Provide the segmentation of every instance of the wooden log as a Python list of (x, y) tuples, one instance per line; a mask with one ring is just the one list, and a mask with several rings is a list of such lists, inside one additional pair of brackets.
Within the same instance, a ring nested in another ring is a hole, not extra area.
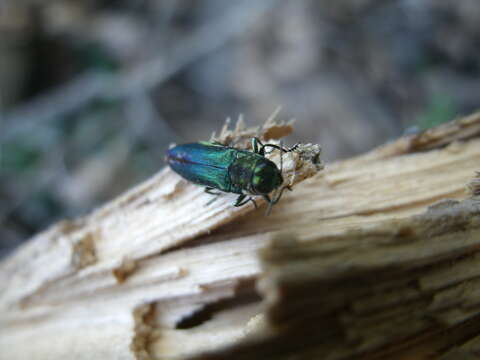
[[(277, 359), (293, 357), (333, 359), (366, 358), (406, 359), (457, 358), (478, 352), (480, 305), (480, 214), (479, 185), (476, 171), (480, 170), (480, 114), (474, 114), (422, 133), (404, 137), (361, 156), (331, 164), (318, 173), (318, 148), (305, 146), (299, 155), (290, 154), (284, 161), (288, 179), (298, 184), (273, 209), (269, 217), (264, 216), (265, 207), (232, 208), (233, 196), (227, 194), (207, 208), (203, 206), (209, 198), (200, 188), (186, 182), (167, 169), (84, 218), (63, 222), (36, 236), (0, 264), (0, 355), (6, 359), (183, 359)], [(249, 136), (265, 134), (274, 139), (288, 134), (292, 125), (268, 123), (263, 129), (224, 129), (217, 139), (244, 147)]]

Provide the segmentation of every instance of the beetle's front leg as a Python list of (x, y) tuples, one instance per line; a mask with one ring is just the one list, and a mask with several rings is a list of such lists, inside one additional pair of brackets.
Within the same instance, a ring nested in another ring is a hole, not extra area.
[(282, 187), (278, 193), (278, 196), (277, 196), (271, 200), (272, 205), (278, 203), (285, 189), (292, 191), (292, 189), (290, 185), (285, 185), (287, 186)]
[(244, 194), (241, 194), (237, 199), (234, 205), (235, 207), (239, 207), (244, 205), (250, 201), (252, 201), (254, 204), (255, 208), (257, 208), (257, 205), (255, 201), (251, 196), (246, 199), (244, 199), (248, 196)]
[(237, 199), (234, 205), (236, 207), (242, 206), (243, 205), (247, 202), (249, 201), (247, 200), (248, 201), (244, 201), (246, 197), (246, 195), (244, 194), (240, 194)]
[(291, 152), (297, 149), (298, 148), (298, 144), (296, 144), (290, 148), (285, 148), (282, 146), (277, 145), (273, 144), (263, 144), (259, 138), (255, 137), (253, 138), (252, 139), (252, 148), (253, 152), (259, 154), (263, 156), (265, 156), (265, 149), (268, 147), (279, 150), (282, 152)]
[(259, 154), (260, 152), (263, 156), (265, 153), (265, 148), (268, 147), (279, 150), (282, 152), (291, 152), (297, 149), (299, 145), (297, 144), (296, 144), (290, 148), (285, 148), (281, 146), (273, 144), (262, 144), (260, 149), (259, 150)]
[(255, 137), (251, 139), (252, 143), (252, 148), (253, 152), (261, 155), (264, 156), (264, 145), (260, 140), (259, 138)]

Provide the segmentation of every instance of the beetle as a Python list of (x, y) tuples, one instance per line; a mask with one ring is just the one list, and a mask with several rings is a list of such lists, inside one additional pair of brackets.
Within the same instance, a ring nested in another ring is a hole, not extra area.
[[(295, 150), (298, 144), (289, 149), (273, 144), (263, 144), (256, 136), (252, 141), (252, 151), (239, 149), (214, 142), (202, 142), (179, 145), (168, 150), (166, 158), (170, 168), (184, 178), (196, 184), (205, 186), (205, 192), (216, 196), (221, 195), (215, 189), (228, 193), (234, 193), (239, 195), (233, 206), (239, 207), (251, 201), (258, 207), (252, 196), (261, 195), (269, 204), (267, 215), (270, 211), (271, 207), (279, 201), (284, 189), (292, 190), (288, 185), (281, 187), (283, 183), (282, 170), (283, 165), (282, 156), (280, 170), (275, 163), (265, 157), (267, 148), (278, 149), (283, 153)], [(275, 190), (277, 191), (271, 199), (269, 194)], [(215, 197), (208, 204), (214, 201)]]

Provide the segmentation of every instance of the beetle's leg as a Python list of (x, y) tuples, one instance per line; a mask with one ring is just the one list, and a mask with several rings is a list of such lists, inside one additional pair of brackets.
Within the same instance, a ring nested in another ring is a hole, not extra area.
[(268, 216), (270, 214), (271, 210), (272, 207), (274, 203), (272, 202), (271, 198), (267, 195), (263, 195), (263, 197), (268, 204), (267, 211), (266, 209), (265, 216)]
[[(280, 154), (280, 172), (282, 175), (283, 171), (283, 151), (281, 151)], [(281, 140), (280, 142), (280, 146), (281, 148), (283, 144)]]
[(277, 145), (273, 144), (264, 144), (259, 151), (260, 151), (263, 156), (265, 153), (265, 148), (269, 147), (275, 149), (277, 149), (281, 151), (286, 152), (286, 149), (283, 148)]
[(291, 147), (288, 149), (287, 148), (287, 152), (291, 152), (296, 150), (299, 146), (299, 143), (297, 143)]
[(221, 192), (217, 191), (211, 191), (215, 189), (211, 187), (205, 187), (204, 190), (204, 192), (214, 196), (204, 205), (207, 206), (208, 206), (218, 199), (221, 194)]
[(204, 192), (209, 194), (212, 195), (220, 195), (221, 193), (222, 192), (215, 191), (211, 191), (215, 189), (212, 187), (205, 187)]
[(235, 207), (239, 207), (244, 205), (250, 201), (252, 201), (256, 209), (257, 208), (258, 208), (256, 203), (254, 199), (251, 196), (246, 199), (244, 199), (248, 196), (244, 194), (241, 194), (237, 199), (234, 205)]
[(280, 191), (278, 196), (276, 196), (272, 199), (267, 195), (265, 195), (263, 196), (266, 201), (267, 203), (268, 201), (268, 207), (266, 212), (265, 215), (269, 215), (273, 206), (274, 205), (279, 202), (284, 190), (286, 189), (290, 191), (292, 191), (292, 189), (290, 185), (285, 185), (287, 186), (282, 187)]
[(245, 194), (240, 194), (236, 201), (234, 205), (235, 207), (239, 207), (244, 205), (249, 202), (252, 198), (250, 197), (246, 199), (244, 199), (248, 196)]
[[(255, 137), (251, 139), (252, 143), (252, 151), (255, 153), (257, 153), (263, 156), (264, 154), (263, 148), (264, 146), (260, 139), (256, 137)], [(260, 149), (259, 147), (260, 145)]]
[(249, 200), (245, 201), (244, 200), (246, 196), (245, 194), (240, 194), (237, 199), (234, 205), (236, 207), (242, 206), (243, 205), (247, 202), (249, 202), (247, 201)]
[(283, 187), (282, 187), (280, 191), (278, 196), (277, 196), (273, 199), (272, 200), (272, 204), (274, 204), (278, 203), (282, 195), (284, 190), (287, 189), (291, 191), (292, 191), (291, 187), (288, 185)]
[(218, 199), (220, 195), (220, 193), (217, 193), (219, 194), (213, 196), (204, 206), (208, 206), (210, 205)]
[(254, 153), (257, 153), (263, 156), (265, 155), (265, 149), (268, 147), (279, 150), (283, 152), (289, 152), (293, 151), (297, 149), (299, 145), (298, 143), (293, 146), (290, 148), (284, 148), (284, 147), (280, 145), (270, 144), (263, 144), (259, 138), (255, 137), (253, 138), (252, 139), (252, 149)]
[(273, 148), (279, 150), (283, 152), (291, 152), (297, 149), (299, 145), (298, 143), (296, 144), (290, 148), (285, 148), (281, 146), (273, 144), (262, 144), (261, 147), (258, 152), (259, 153), (263, 155), (265, 154), (265, 148), (268, 147)]
[[(288, 149), (284, 149), (282, 146), (282, 142), (280, 142), (280, 148), (282, 148), (282, 151), (286, 152), (290, 152), (293, 151), (299, 146), (298, 143), (296, 144), (292, 147)], [(281, 152), (280, 157), (280, 173), (283, 173), (283, 152)], [(282, 192), (285, 187), (288, 188), (289, 191), (293, 191), (292, 190), (290, 185), (286, 185), (281, 191)], [(280, 195), (281, 197), (281, 192)]]

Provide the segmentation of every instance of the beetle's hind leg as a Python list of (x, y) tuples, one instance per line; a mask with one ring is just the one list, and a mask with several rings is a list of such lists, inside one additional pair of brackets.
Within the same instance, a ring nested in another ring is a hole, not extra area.
[(210, 187), (205, 187), (204, 192), (212, 195), (219, 195), (222, 193), (218, 191), (212, 191), (216, 188)]
[(203, 206), (208, 206), (217, 200), (221, 194), (221, 192), (217, 191), (212, 191), (215, 189), (211, 187), (205, 187), (204, 192), (208, 194), (209, 194), (214, 196)]

